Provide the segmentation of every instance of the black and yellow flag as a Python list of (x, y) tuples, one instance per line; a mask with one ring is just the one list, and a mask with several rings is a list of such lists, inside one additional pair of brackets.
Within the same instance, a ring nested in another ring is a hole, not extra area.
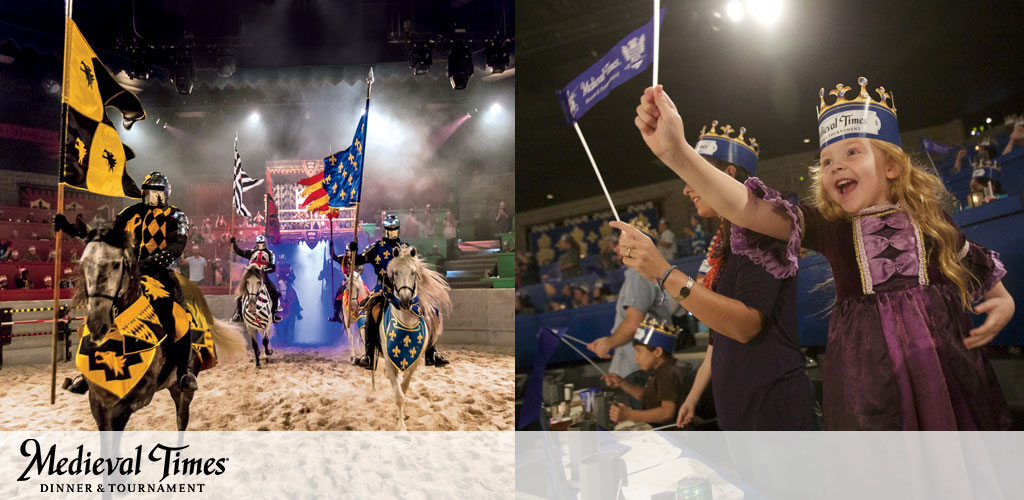
[(63, 136), (65, 154), (63, 160), (61, 182), (68, 186), (104, 195), (139, 198), (142, 194), (126, 169), (126, 161), (134, 157), (133, 152), (123, 144), (105, 112), (106, 107), (113, 107), (121, 111), (124, 128), (129, 129), (134, 122), (145, 118), (145, 113), (137, 96), (120, 85), (100, 61), (72, 20), (66, 19), (62, 101), (66, 106), (66, 127)]

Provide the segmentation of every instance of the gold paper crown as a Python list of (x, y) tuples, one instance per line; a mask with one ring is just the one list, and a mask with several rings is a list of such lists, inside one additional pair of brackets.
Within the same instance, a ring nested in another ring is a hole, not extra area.
[(645, 217), (642, 221), (640, 215), (632, 219), (629, 224), (640, 231), (646, 235), (650, 237), (657, 237), (656, 233), (652, 229), (647, 223)]
[(1018, 125), (1024, 125), (1024, 115), (1014, 114), (1008, 115), (1005, 119), (1005, 124), (1009, 126)]
[(649, 316), (646, 316), (641, 323), (640, 328), (651, 328), (659, 332), (675, 337), (680, 333), (680, 329), (672, 324), (663, 322), (665, 321), (656, 320)]
[(854, 102), (867, 102), (884, 107), (896, 115), (896, 109), (894, 105), (894, 95), (892, 91), (887, 92), (885, 88), (881, 86), (874, 90), (880, 96), (880, 100), (876, 101), (870, 97), (866, 87), (868, 80), (863, 76), (858, 78), (858, 83), (860, 86), (860, 93), (853, 99), (846, 99), (846, 93), (852, 88), (841, 83), (837, 84), (835, 88), (827, 93), (837, 97), (836, 101), (832, 104), (828, 105), (824, 102), (825, 89), (821, 88), (819, 92), (820, 105), (817, 108), (819, 120), (828, 109), (838, 105)]
[(746, 127), (740, 127), (738, 137), (730, 137), (735, 130), (728, 124), (721, 127), (722, 133), (718, 133), (718, 120), (712, 120), (710, 127), (702, 126), (701, 132), (698, 141), (704, 137), (715, 137), (735, 142), (749, 149), (754, 152), (755, 156), (759, 156), (759, 146), (756, 139), (752, 137), (748, 138), (745, 137)]

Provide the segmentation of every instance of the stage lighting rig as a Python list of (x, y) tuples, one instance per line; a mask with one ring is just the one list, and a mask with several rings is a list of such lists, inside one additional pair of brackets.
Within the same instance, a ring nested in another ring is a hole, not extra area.
[(432, 58), (434, 43), (432, 40), (422, 40), (420, 41), (411, 41), (409, 50), (410, 52), (410, 67), (413, 71), (414, 75), (422, 75), (427, 73), (432, 65)]
[(504, 40), (490, 39), (484, 41), (484, 50), (487, 66), (491, 68), (492, 74), (503, 73), (509, 62), (509, 53), (508, 46), (509, 40)]
[(219, 77), (226, 78), (232, 77), (236, 70), (236, 61), (234, 56), (232, 53), (226, 52), (218, 55), (216, 59), (216, 70)]
[(453, 89), (465, 89), (474, 70), (470, 43), (466, 41), (452, 41), (448, 56), (448, 71), (449, 80)]
[(173, 73), (173, 80), (177, 90), (180, 94), (187, 95), (192, 92), (196, 79), (195, 63), (191, 55), (175, 57)]

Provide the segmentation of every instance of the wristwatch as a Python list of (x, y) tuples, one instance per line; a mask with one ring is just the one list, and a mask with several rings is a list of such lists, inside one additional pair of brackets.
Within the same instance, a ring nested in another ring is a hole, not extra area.
[(681, 301), (685, 299), (690, 295), (692, 287), (696, 283), (692, 277), (688, 277), (686, 284), (680, 289), (678, 293), (673, 299), (677, 302)]

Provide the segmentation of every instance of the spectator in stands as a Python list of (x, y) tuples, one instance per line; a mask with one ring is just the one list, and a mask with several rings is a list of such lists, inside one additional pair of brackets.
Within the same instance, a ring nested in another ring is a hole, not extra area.
[(559, 268), (563, 279), (582, 275), (582, 270), (580, 260), (580, 248), (577, 242), (571, 238), (568, 233), (563, 233), (557, 245), (557, 249), (562, 252), (558, 259)]
[(685, 385), (683, 374), (675, 365), (674, 353), (676, 341), (676, 335), (658, 330), (648, 333), (640, 333), (632, 340), (636, 364), (650, 376), (644, 386), (634, 385), (615, 373), (610, 372), (602, 377), (609, 387), (620, 388), (633, 398), (642, 402), (641, 409), (631, 409), (620, 403), (609, 408), (609, 417), (612, 422), (632, 421), (649, 423), (653, 426), (662, 427), (673, 422), (677, 411), (684, 399)]
[(515, 315), (518, 316), (532, 315), (537, 313), (535, 306), (531, 302), (527, 293), (521, 290), (517, 290), (515, 296)]
[(658, 237), (657, 246), (663, 257), (667, 260), (671, 260), (675, 258), (677, 249), (676, 237), (669, 227), (670, 224), (667, 218), (661, 218), (658, 223)]
[(23, 261), (26, 262), (41, 262), (42, 260), (38, 254), (35, 245), (28, 246), (28, 253), (24, 256)]
[(1007, 127), (1012, 129), (1010, 132), (1010, 139), (1003, 151), (1002, 154), (1008, 154), (1017, 148), (1024, 147), (1024, 116), (1018, 115), (1012, 115), (1007, 118)]
[(451, 211), (448, 211), (443, 222), (443, 237), (448, 238), (457, 238), (457, 224), (453, 216)]
[(591, 305), (590, 287), (585, 284), (578, 284), (572, 288), (572, 308), (579, 308)]
[(79, 259), (77, 249), (72, 249), (70, 253), (69, 263), (70, 262), (75, 263), (79, 262)]
[[(629, 268), (624, 272), (624, 282), (618, 296), (614, 324), (611, 330), (611, 335), (599, 338), (588, 344), (587, 348), (602, 358), (612, 358), (608, 373), (615, 373), (632, 385), (643, 386), (647, 379), (647, 374), (640, 367), (635, 358), (632, 341), (637, 330), (646, 315), (655, 321), (670, 322), (671, 313), (666, 300), (662, 300), (657, 284), (645, 280), (635, 269)], [(635, 218), (631, 223), (654, 241), (656, 237), (654, 232)], [(630, 255), (633, 249), (619, 245), (617, 250), (620, 257)], [(629, 395), (632, 408), (642, 408), (641, 402)]]
[(73, 272), (71, 267), (65, 267), (62, 271), (62, 278), (60, 282), (60, 288), (65, 289), (75, 288), (74, 281), (72, 273)]
[[(991, 137), (984, 137), (979, 144), (974, 147), (976, 155), (974, 159), (968, 159), (968, 163), (972, 169), (983, 168), (988, 168), (996, 164), (995, 160), (999, 155), (996, 149), (995, 142)], [(966, 149), (962, 149), (958, 151), (954, 165), (952, 169), (954, 173), (959, 172), (962, 168), (963, 159), (969, 155)]]
[(205, 274), (207, 262), (204, 257), (200, 255), (200, 248), (197, 244), (192, 247), (192, 255), (186, 259), (189, 271), (189, 280), (199, 285), (205, 285)]
[(51, 249), (48, 254), (48, 256), (46, 262), (54, 262), (56, 259), (56, 251), (55, 249)]
[(500, 201), (494, 223), (494, 233), (498, 234), (511, 232), (511, 221), (510, 216), (505, 209), (505, 201)]
[(7, 261), (12, 250), (11, 246), (12, 242), (9, 240), (0, 240), (0, 261)]
[(21, 238), (17, 229), (15, 229), (11, 231), (11, 236), (9, 237), (13, 240), (17, 240)]
[(700, 256), (706, 253), (708, 242), (708, 237), (707, 232), (699, 216), (696, 214), (690, 217), (690, 227), (685, 229), (684, 232), (690, 239), (690, 249), (691, 255)]
[(13, 262), (18, 262), (21, 260), (20, 253), (17, 249), (13, 249), (9, 254), (8, 261)]
[(414, 214), (413, 208), (409, 208), (405, 219), (402, 223), (406, 231), (411, 235), (415, 235), (415, 237), (422, 237), (422, 228), (419, 221)]
[(601, 269), (606, 270), (613, 270), (621, 267), (621, 260), (618, 254), (617, 249), (619, 238), (618, 233), (614, 233), (606, 238), (602, 239), (599, 245), (600, 249)]
[(33, 214), (30, 212), (28, 212), (25, 217), (25, 222), (29, 223), (33, 223), (35, 222)]
[(228, 225), (226, 221), (225, 220), (223, 215), (219, 215), (216, 220), (215, 225), (216, 228), (221, 229), (227, 229)]
[(8, 279), (7, 275), (0, 275), (0, 290), (4, 290), (8, 289)]
[(33, 284), (28, 278), (28, 271), (25, 267), (20, 267), (16, 276), (15, 285), (15, 289), (33, 289)]
[(45, 289), (53, 289), (53, 281), (52, 276), (48, 275), (46, 275), (43, 280)]
[(526, 286), (538, 283), (540, 282), (540, 274), (539, 267), (532, 253), (528, 252), (516, 252), (516, 278), (518, 286)]
[(436, 233), (436, 220), (435, 215), (432, 211), (431, 206), (428, 202), (425, 207), (422, 215), (423, 219), (422, 224), (422, 236), (427, 237), (433, 237)]
[(30, 233), (30, 235), (29, 239), (32, 240), (39, 240), (41, 239), (37, 232), (34, 231)]

